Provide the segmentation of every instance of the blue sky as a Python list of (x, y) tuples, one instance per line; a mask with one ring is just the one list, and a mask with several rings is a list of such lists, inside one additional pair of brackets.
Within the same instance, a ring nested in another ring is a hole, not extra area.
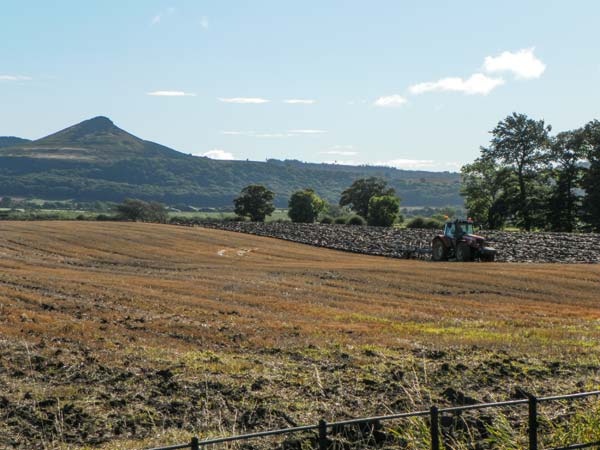
[(600, 40), (597, 29), (600, 1), (430, 1), (240, 1), (111, 1), (0, 1), (0, 134), (37, 138), (93, 116), (107, 115), (119, 126), (139, 136), (188, 153), (223, 158), (262, 160), (270, 158), (386, 164), (402, 168), (453, 170), (478, 156), (479, 146), (488, 143), (489, 132), (500, 119), (515, 111), (548, 121), (556, 131), (574, 128), (600, 116)]

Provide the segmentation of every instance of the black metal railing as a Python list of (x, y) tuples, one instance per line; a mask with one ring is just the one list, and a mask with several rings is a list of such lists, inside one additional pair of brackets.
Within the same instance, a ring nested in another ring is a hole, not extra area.
[[(389, 415), (360, 418), (334, 422), (328, 422), (322, 419), (318, 424), (273, 430), (247, 434), (203, 440), (193, 437), (189, 443), (155, 448), (147, 450), (173, 450), (182, 449), (199, 450), (206, 446), (237, 441), (245, 441), (265, 437), (281, 435), (289, 435), (308, 431), (317, 432), (317, 450), (330, 450), (329, 430), (338, 429), (353, 425), (373, 424), (378, 422), (418, 417), (429, 417), (430, 445), (431, 450), (441, 450), (440, 431), (440, 420), (443, 414), (494, 408), (528, 405), (528, 450), (542, 450), (538, 443), (539, 429), (539, 420), (538, 405), (542, 403), (566, 400), (572, 400), (595, 396), (600, 396), (600, 390), (559, 396), (539, 397), (527, 394), (527, 398), (500, 402), (478, 404), (444, 408), (433, 406), (428, 410), (416, 411)], [(584, 443), (576, 443), (565, 446), (549, 448), (543, 450), (564, 450), (600, 447), (600, 441)]]

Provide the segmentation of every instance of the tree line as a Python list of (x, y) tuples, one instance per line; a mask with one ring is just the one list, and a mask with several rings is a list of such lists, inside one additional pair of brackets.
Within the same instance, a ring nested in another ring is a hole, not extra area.
[[(386, 180), (376, 177), (357, 179), (342, 193), (338, 208), (327, 203), (310, 187), (293, 192), (288, 201), (288, 216), (293, 223), (313, 223), (319, 219), (323, 223), (346, 223), (356, 225), (391, 226), (395, 223), (401, 223), (403, 219), (400, 213), (400, 201), (393, 188), (389, 187)], [(234, 199), (234, 211), (237, 216), (235, 220), (248, 220), (262, 222), (275, 211), (275, 193), (263, 185), (251, 184), (242, 189), (239, 196)], [(164, 204), (156, 202), (148, 202), (138, 199), (127, 199), (115, 207), (115, 220), (167, 223), (168, 219), (168, 212)], [(339, 217), (335, 219), (324, 214), (326, 210), (340, 213), (344, 207), (352, 211), (355, 215), (347, 219)]]
[(462, 166), (462, 194), (465, 198), (466, 207), (473, 219), (488, 228), (495, 229), (511, 226), (530, 231), (535, 229), (562, 232), (585, 231), (600, 231), (600, 122), (596, 119), (579, 128), (551, 135), (552, 127), (543, 120), (535, 120), (524, 114), (513, 113), (498, 123), (491, 133), (492, 137), (489, 146), (480, 148), (480, 155), (473, 163)]
[[(401, 223), (403, 219), (399, 213), (400, 207), (400, 199), (384, 179), (377, 177), (369, 177), (355, 180), (352, 185), (343, 191), (338, 206), (348, 208), (356, 214), (349, 219), (348, 223), (361, 225), (366, 223), (372, 226), (391, 226), (395, 223)], [(234, 211), (241, 218), (248, 218), (253, 221), (262, 222), (275, 211), (274, 201), (275, 193), (264, 186), (255, 184), (245, 187), (234, 201)], [(333, 209), (312, 188), (307, 188), (293, 192), (288, 201), (288, 215), (292, 222), (301, 223), (312, 223), (318, 220), (326, 209)], [(333, 223), (333, 218), (324, 216), (320, 218), (323, 223)]]

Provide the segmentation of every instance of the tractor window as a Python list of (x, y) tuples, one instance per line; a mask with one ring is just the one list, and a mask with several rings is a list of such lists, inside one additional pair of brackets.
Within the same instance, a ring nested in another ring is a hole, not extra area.
[(455, 227), (454, 223), (450, 223), (452, 224), (446, 224), (444, 233), (447, 237), (452, 238), (454, 238), (454, 235)]
[(474, 234), (474, 228), (472, 223), (467, 222), (463, 222), (461, 223), (457, 223), (456, 225), (456, 229), (457, 235)]

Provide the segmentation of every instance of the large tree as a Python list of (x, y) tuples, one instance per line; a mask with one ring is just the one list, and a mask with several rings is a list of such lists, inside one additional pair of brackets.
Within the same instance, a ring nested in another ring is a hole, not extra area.
[(581, 205), (581, 195), (577, 192), (581, 187), (583, 168), (582, 163), (586, 156), (586, 137), (583, 129), (559, 133), (552, 141), (551, 152), (551, 158), (554, 165), (552, 172), (554, 181), (549, 203), (549, 214), (548, 221), (553, 231), (571, 232), (576, 229)]
[(288, 215), (293, 222), (302, 223), (313, 223), (325, 207), (325, 201), (320, 198), (313, 189), (306, 189), (294, 192), (290, 198), (288, 205)]
[(368, 216), (369, 206), (369, 202), (372, 197), (395, 195), (395, 190), (387, 186), (387, 181), (378, 177), (370, 177), (355, 180), (350, 187), (343, 191), (339, 203), (340, 206), (348, 206), (359, 215), (366, 219)]
[(584, 200), (585, 219), (592, 227), (595, 231), (600, 232), (600, 121), (594, 120), (585, 126), (585, 135), (587, 151), (587, 156), (589, 163), (589, 167), (584, 176), (583, 181), (583, 187), (586, 193)]
[(545, 124), (544, 120), (534, 120), (523, 114), (514, 113), (500, 122), (492, 131), (491, 147), (482, 149), (482, 156), (487, 157), (513, 168), (517, 176), (519, 191), (518, 202), (516, 210), (520, 223), (526, 230), (530, 230), (534, 224), (535, 208), (535, 193), (531, 191), (538, 183), (532, 182), (549, 161), (549, 134), (551, 126)]
[(234, 210), (237, 215), (241, 217), (250, 217), (251, 220), (255, 222), (264, 222), (266, 216), (272, 214), (275, 209), (273, 202), (275, 195), (272, 191), (261, 185), (249, 185), (242, 189), (240, 196), (234, 199)]
[(477, 222), (489, 229), (498, 229), (503, 227), (507, 219), (511, 214), (511, 199), (514, 198), (516, 187), (516, 177), (510, 168), (500, 167), (492, 158), (480, 157), (470, 164), (465, 165), (461, 169), (462, 180), (461, 193), (465, 198), (465, 205), (470, 216)]

